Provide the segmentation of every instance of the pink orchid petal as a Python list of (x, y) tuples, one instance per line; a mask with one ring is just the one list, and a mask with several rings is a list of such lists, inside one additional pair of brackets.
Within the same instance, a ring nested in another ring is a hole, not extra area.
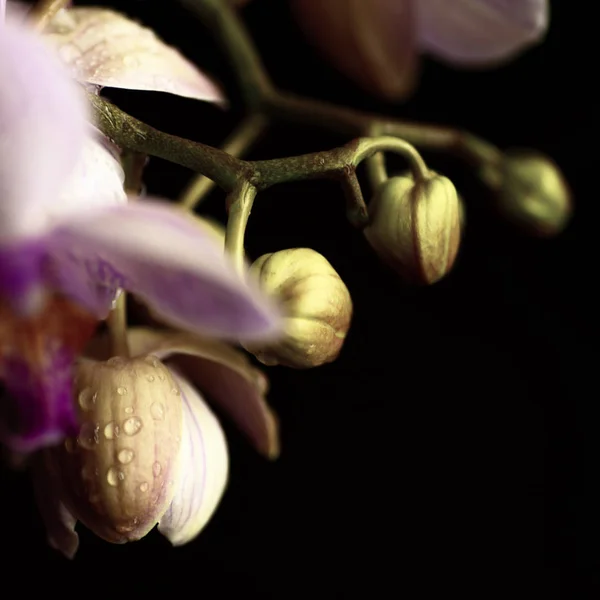
[(19, 316), (0, 301), (0, 378), (4, 383), (7, 392), (0, 402), (0, 439), (12, 449), (23, 452), (30, 452), (38, 448), (57, 443), (62, 437), (76, 432), (77, 421), (72, 400), (72, 364), (89, 340), (97, 325), (97, 319), (60, 297), (52, 297), (46, 303), (43, 310), (33, 318)]
[[(143, 328), (131, 328), (128, 335), (131, 352), (136, 355), (152, 354), (163, 360), (168, 359), (205, 394), (208, 400), (223, 410), (227, 415), (249, 439), (259, 453), (270, 459), (276, 459), (279, 454), (279, 434), (277, 418), (265, 400), (265, 396), (268, 390), (268, 381), (263, 373), (251, 365), (246, 355), (225, 344), (215, 341), (181, 332), (155, 330)], [(87, 349), (96, 356), (104, 356), (109, 350), (106, 340), (95, 342), (93, 349)]]
[(173, 375), (179, 385), (183, 407), (183, 431), (179, 459), (179, 472), (173, 500), (158, 524), (158, 530), (175, 546), (183, 545), (197, 536), (212, 517), (223, 495), (228, 478), (229, 460), (225, 436), (217, 419), (205, 403), (202, 397), (186, 379), (171, 368)]
[(418, 0), (415, 4), (417, 8), (419, 42), (422, 49), (442, 59), (464, 66), (483, 66), (510, 59), (527, 47), (539, 41), (547, 30), (549, 19), (549, 11), (548, 0), (452, 0)]
[(413, 0), (292, 0), (291, 6), (301, 26), (315, 46), (341, 71), (368, 91), (391, 100), (396, 100), (407, 96), (414, 86), (417, 66), (414, 39)]
[(87, 105), (81, 91), (71, 78), (68, 72), (38, 36), (25, 25), (10, 21), (5, 24), (0, 35), (0, 243), (39, 233), (47, 227), (47, 210), (55, 204), (61, 188), (77, 163), (85, 140), (88, 117)]
[(164, 92), (200, 100), (223, 103), (225, 99), (218, 87), (205, 75), (175, 49), (162, 42), (153, 32), (115, 11), (99, 8), (72, 8), (57, 15), (45, 32), (49, 42), (54, 45), (63, 61), (70, 67), (75, 78), (81, 81), (105, 87)]
[(261, 293), (253, 280), (244, 280), (235, 270), (209, 230), (181, 210), (168, 204), (147, 200), (120, 207), (90, 211), (57, 228), (48, 243), (49, 254), (52, 258), (48, 276), (55, 287), (95, 314), (106, 316), (116, 288), (126, 289), (137, 296), (163, 319), (175, 326), (212, 335), (235, 339), (272, 337), (280, 327), (279, 316), (274, 304)]
[(61, 500), (60, 495), (60, 478), (56, 471), (56, 467), (49, 453), (45, 451), (40, 453), (35, 457), (32, 467), (32, 478), (36, 502), (44, 523), (48, 542), (51, 547), (62, 553), (65, 557), (70, 559), (74, 558), (79, 546), (79, 537), (75, 531), (76, 519)]

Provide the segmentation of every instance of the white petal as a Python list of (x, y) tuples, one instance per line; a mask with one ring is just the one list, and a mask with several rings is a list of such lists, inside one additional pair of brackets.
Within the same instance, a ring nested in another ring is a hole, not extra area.
[(11, 19), (3, 26), (0, 38), (0, 239), (5, 240), (40, 233), (47, 227), (47, 211), (56, 204), (58, 194), (80, 158), (88, 124), (88, 108), (82, 93), (67, 71), (33, 30)]
[(52, 268), (48, 270), (48, 283), (91, 313), (105, 318), (117, 288), (125, 289), (139, 297), (154, 312), (174, 326), (204, 334), (243, 340), (272, 337), (278, 333), (281, 325), (279, 312), (274, 302), (261, 292), (255, 280), (240, 275), (206, 226), (181, 209), (170, 204), (146, 200), (117, 207), (101, 207), (63, 222), (46, 241), (46, 248), (52, 259)]
[(49, 218), (53, 224), (80, 213), (84, 213), (91, 209), (99, 208), (103, 206), (119, 206), (127, 203), (127, 195), (124, 189), (124, 173), (120, 162), (116, 156), (116, 151), (112, 143), (98, 131), (97, 135), (90, 135), (86, 141), (83, 153), (74, 171), (61, 191), (59, 201), (49, 209)]
[(442, 59), (466, 66), (474, 66), (500, 62), (511, 58), (520, 51), (540, 40), (547, 30), (549, 18), (548, 0), (417, 0), (418, 34), (421, 48)]
[(204, 402), (201, 396), (187, 380), (172, 370), (173, 375), (179, 384), (184, 412), (184, 429), (180, 453), (179, 478), (176, 484), (175, 496), (170, 506), (159, 522), (158, 529), (175, 546), (183, 545), (197, 536), (212, 517), (223, 495), (227, 482), (229, 460), (225, 437), (217, 419)]
[(145, 28), (118, 12), (101, 8), (73, 8), (58, 14), (47, 29), (47, 38), (57, 49), (61, 57), (71, 68), (75, 77), (82, 82), (108, 87), (164, 92), (205, 101), (223, 102), (223, 96), (216, 85), (175, 49), (162, 42), (150, 29)]

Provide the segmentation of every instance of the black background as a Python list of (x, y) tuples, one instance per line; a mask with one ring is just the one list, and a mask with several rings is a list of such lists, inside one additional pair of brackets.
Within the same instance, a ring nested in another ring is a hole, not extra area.
[[(461, 72), (425, 60), (420, 88), (408, 103), (394, 106), (371, 99), (327, 65), (305, 41), (283, 0), (255, 0), (242, 13), (276, 83), (284, 89), (399, 117), (463, 126), (503, 147), (529, 146), (549, 154), (561, 165), (574, 191), (577, 212), (567, 231), (555, 240), (541, 241), (523, 237), (491, 214), (487, 192), (457, 160), (426, 154), (432, 166), (452, 177), (468, 205), (468, 226), (455, 269), (447, 279), (428, 289), (406, 288), (379, 262), (361, 236), (345, 221), (343, 194), (333, 182), (314, 182), (279, 186), (259, 195), (246, 238), (250, 257), (289, 247), (312, 247), (326, 256), (345, 280), (356, 304), (353, 327), (338, 362), (306, 373), (272, 368), (270, 400), (281, 420), (282, 456), (271, 464), (256, 455), (237, 431), (224, 421), (231, 452), (231, 481), (215, 517), (195, 542), (175, 550), (156, 532), (136, 544), (113, 547), (80, 528), (80, 552), (72, 564), (48, 548), (26, 474), (1, 470), (3, 576), (18, 568), (23, 591), (42, 584), (47, 591), (88, 596), (130, 593), (143, 595), (157, 587), (194, 597), (325, 598), (433, 597), (439, 593), (470, 597), (578, 598), (591, 596), (599, 574), (600, 548), (597, 387), (596, 298), (598, 171), (593, 18), (582, 15), (583, 2), (553, 2), (553, 21), (547, 41), (508, 66), (486, 72)], [(243, 113), (229, 68), (207, 32), (173, 0), (105, 2), (138, 17), (224, 84), (232, 101), (231, 111), (166, 95), (107, 90), (105, 94), (130, 113), (163, 130), (218, 146)], [(249, 157), (270, 158), (329, 148), (346, 141), (341, 137), (305, 128), (276, 125)], [(191, 175), (181, 167), (152, 158), (146, 178), (149, 193), (175, 199)], [(216, 191), (201, 210), (223, 219), (223, 196)]]

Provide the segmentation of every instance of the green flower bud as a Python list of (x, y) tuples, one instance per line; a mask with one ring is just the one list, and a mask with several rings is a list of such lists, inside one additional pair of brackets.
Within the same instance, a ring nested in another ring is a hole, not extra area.
[(556, 164), (544, 155), (529, 150), (512, 150), (507, 153), (500, 165), (488, 165), (481, 170), (481, 178), (496, 192), (497, 208), (504, 217), (532, 235), (547, 237), (560, 233), (565, 227), (572, 213), (571, 193), (563, 176)]
[(295, 248), (264, 255), (252, 265), (251, 271), (256, 274), (263, 289), (279, 299), (285, 315), (283, 336), (267, 344), (243, 346), (264, 364), (269, 365), (279, 364), (294, 368), (308, 368), (318, 366), (335, 360), (338, 356), (349, 328), (352, 314), (352, 301), (347, 288), (337, 273), (326, 259), (314, 250), (305, 248)]
[(460, 205), (455, 187), (449, 179), (431, 171), (425, 180), (417, 182), (409, 175), (390, 178), (383, 183), (377, 191), (369, 206), (370, 223), (364, 231), (365, 236), (378, 255), (406, 280), (414, 283), (431, 284), (442, 278), (450, 271), (456, 257), (460, 241)]

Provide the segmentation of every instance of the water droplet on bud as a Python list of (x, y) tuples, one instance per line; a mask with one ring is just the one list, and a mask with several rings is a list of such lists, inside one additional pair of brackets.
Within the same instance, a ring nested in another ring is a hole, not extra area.
[(111, 440), (119, 436), (120, 430), (119, 426), (113, 421), (111, 421), (105, 426), (104, 431), (104, 435), (107, 439)]
[(110, 486), (114, 487), (118, 486), (119, 482), (125, 480), (125, 474), (113, 466), (108, 469), (106, 478), (107, 482)]
[(135, 435), (139, 432), (142, 427), (142, 422), (140, 418), (136, 417), (132, 417), (124, 421), (123, 426), (123, 430), (127, 435), (131, 436)]
[(118, 458), (119, 462), (123, 464), (127, 464), (131, 462), (133, 460), (134, 456), (134, 452), (130, 449), (122, 449), (118, 454)]
[(97, 423), (93, 423), (87, 422), (82, 425), (79, 435), (77, 439), (78, 444), (85, 449), (89, 450), (93, 449), (95, 445), (99, 443), (99, 426)]

